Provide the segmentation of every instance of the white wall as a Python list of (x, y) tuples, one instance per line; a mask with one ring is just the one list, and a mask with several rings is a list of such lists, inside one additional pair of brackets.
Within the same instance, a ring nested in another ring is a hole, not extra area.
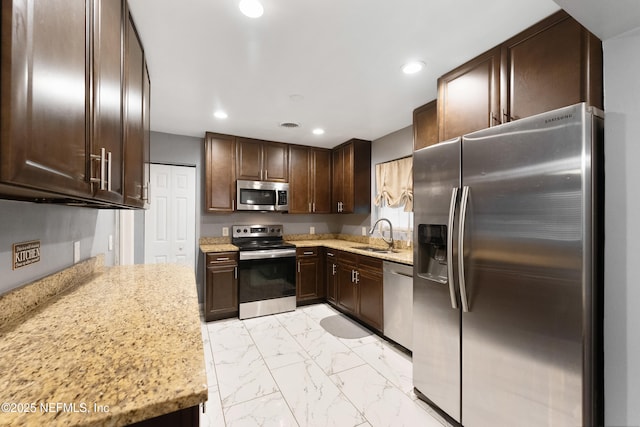
[[(113, 234), (115, 242), (115, 211), (24, 202), (0, 200), (0, 294), (66, 268), (73, 264), (73, 241), (80, 241), (82, 260), (101, 254), (105, 254), (105, 265), (114, 265), (114, 251), (108, 251), (108, 236)], [(12, 244), (39, 239), (41, 243), (41, 261), (12, 271)]]
[(604, 312), (605, 382), (605, 425), (610, 426), (640, 426), (640, 286), (638, 282), (640, 275), (640, 174), (640, 81), (640, 27), (630, 32), (604, 41), (605, 118), (605, 202), (605, 303)]

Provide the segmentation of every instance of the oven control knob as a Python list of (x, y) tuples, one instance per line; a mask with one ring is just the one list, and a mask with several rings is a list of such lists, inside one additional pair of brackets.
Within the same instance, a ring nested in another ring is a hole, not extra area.
[(243, 232), (246, 233), (249, 231), (246, 229), (244, 229)]
[(280, 228), (279, 228), (275, 231), (280, 232)]
[(271, 228), (270, 231), (272, 234), (274, 232), (274, 228)]

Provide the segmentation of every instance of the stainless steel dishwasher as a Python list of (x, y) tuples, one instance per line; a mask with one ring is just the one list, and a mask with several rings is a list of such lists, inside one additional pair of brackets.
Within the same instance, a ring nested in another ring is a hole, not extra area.
[(408, 349), (412, 351), (413, 323), (413, 267), (398, 263), (385, 261), (383, 264), (383, 285), (384, 335)]

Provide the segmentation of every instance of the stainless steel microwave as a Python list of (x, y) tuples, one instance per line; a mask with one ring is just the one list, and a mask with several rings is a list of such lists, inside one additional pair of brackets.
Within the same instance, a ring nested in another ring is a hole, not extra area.
[(289, 183), (284, 183), (260, 181), (237, 180), (236, 210), (286, 212), (289, 208), (288, 199)]

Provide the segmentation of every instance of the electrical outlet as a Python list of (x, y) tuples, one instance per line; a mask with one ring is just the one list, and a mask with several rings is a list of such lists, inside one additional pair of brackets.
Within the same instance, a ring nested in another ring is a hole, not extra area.
[(310, 234), (313, 235), (315, 234), (315, 228), (316, 227), (312, 226), (310, 228)]
[(79, 262), (80, 260), (80, 241), (76, 241), (74, 242), (73, 251), (73, 260), (74, 264)]
[(227, 227), (223, 227), (222, 230), (222, 236), (225, 237), (229, 236), (229, 228)]
[(366, 236), (367, 234), (367, 227), (363, 226), (362, 229), (362, 236)]

